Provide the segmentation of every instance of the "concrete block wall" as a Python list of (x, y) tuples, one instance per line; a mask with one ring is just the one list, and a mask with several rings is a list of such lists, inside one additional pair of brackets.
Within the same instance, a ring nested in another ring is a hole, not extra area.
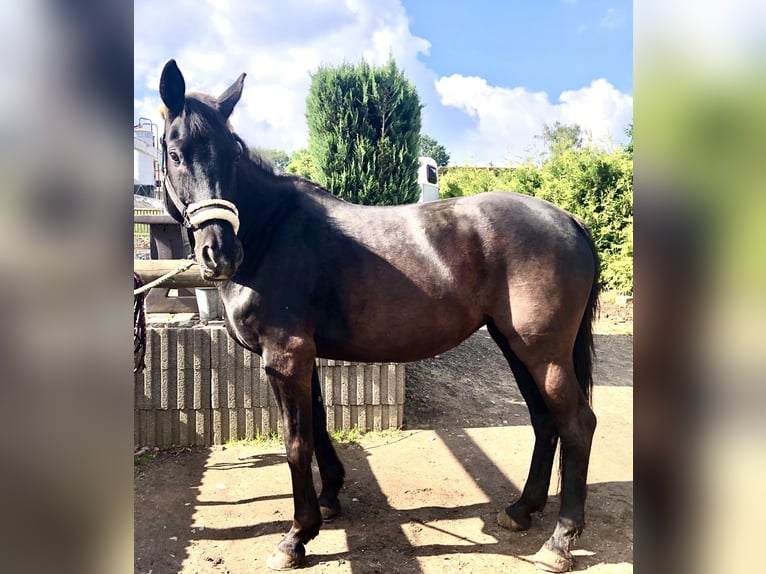
[[(240, 347), (227, 334), (222, 324), (148, 326), (144, 373), (135, 374), (134, 441), (136, 446), (178, 446), (222, 444), (231, 439), (250, 439), (275, 432), (282, 434), (278, 410), (259, 356)], [(328, 430), (349, 430), (357, 426), (362, 431), (400, 428), (403, 422), (404, 392), (404, 364), (356, 363), (319, 359), (318, 368), (327, 418)]]

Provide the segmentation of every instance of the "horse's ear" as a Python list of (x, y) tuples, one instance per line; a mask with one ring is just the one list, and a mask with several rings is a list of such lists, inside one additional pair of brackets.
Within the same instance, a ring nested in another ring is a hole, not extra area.
[(185, 81), (174, 59), (170, 59), (165, 65), (162, 72), (160, 82), (160, 95), (171, 116), (176, 116), (180, 114), (183, 109), (185, 98)]
[(229, 117), (240, 98), (243, 88), (246, 73), (242, 73), (237, 80), (218, 97), (217, 102), (217, 106), (219, 110), (225, 118)]

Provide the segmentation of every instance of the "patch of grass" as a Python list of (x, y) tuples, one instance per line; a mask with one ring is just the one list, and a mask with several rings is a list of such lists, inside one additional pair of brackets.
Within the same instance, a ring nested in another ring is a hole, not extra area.
[(345, 444), (359, 444), (359, 442), (364, 433), (357, 427), (347, 430), (334, 430), (329, 433), (331, 438), (335, 442)]
[(254, 439), (228, 439), (225, 444), (226, 447), (247, 446), (271, 446), (280, 445), (284, 442), (277, 432), (278, 431), (272, 431), (267, 434), (258, 434)]
[(357, 426), (349, 430), (336, 430), (329, 433), (332, 440), (340, 444), (361, 445), (367, 439), (373, 440), (376, 439), (397, 438), (401, 435), (401, 431), (397, 429), (388, 429), (381, 431), (361, 431)]
[(140, 466), (150, 461), (150, 460), (154, 460), (157, 456), (157, 451), (144, 447), (134, 454), (134, 466)]
[[(347, 430), (338, 430), (330, 431), (329, 435), (332, 441), (344, 445), (361, 445), (363, 439), (396, 438), (401, 434), (399, 430), (370, 431), (364, 432), (357, 427)], [(226, 448), (231, 448), (241, 446), (282, 446), (283, 440), (276, 431), (273, 431), (266, 435), (259, 435), (253, 439), (230, 439), (225, 444)]]

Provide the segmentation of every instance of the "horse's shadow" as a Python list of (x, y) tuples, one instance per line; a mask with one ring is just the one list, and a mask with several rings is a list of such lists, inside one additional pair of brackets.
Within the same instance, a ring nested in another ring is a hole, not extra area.
[(238, 459), (238, 462), (230, 462), (210, 464), (207, 468), (209, 470), (224, 471), (238, 469), (254, 469), (261, 468), (278, 464), (286, 464), (287, 460), (285, 453), (260, 453), (254, 455)]
[[(334, 561), (342, 561), (356, 574), (380, 571), (414, 573), (423, 572), (422, 558), (444, 557), (445, 572), (454, 571), (450, 557), (459, 554), (513, 556), (521, 559), (535, 553), (553, 529), (557, 516), (559, 504), (558, 496), (551, 496), (544, 512), (533, 515), (532, 527), (525, 533), (511, 533), (496, 524), (496, 513), (519, 495), (519, 490), (468, 433), (453, 425), (432, 424), (430, 429), (469, 475), (482, 478), (477, 484), (488, 501), (454, 506), (425, 505), (403, 510), (392, 506), (370, 464), (371, 451), (358, 445), (339, 445), (339, 454), (348, 472), (346, 484), (340, 495), (344, 508), (341, 516), (323, 525), (323, 531), (343, 531), (348, 549), (340, 552), (318, 553), (308, 544), (305, 566), (323, 568)], [(576, 554), (575, 570), (582, 570), (598, 564), (632, 563), (632, 537), (624, 531), (632, 521), (632, 482), (589, 483), (586, 510), (590, 525), (602, 524), (613, 525), (614, 536), (590, 536), (587, 527)], [(184, 465), (188, 473), (178, 492), (194, 492), (206, 472), (221, 473), (286, 465), (286, 455), (281, 452), (267, 452), (241, 458), (233, 462), (211, 463), (201, 453), (192, 453)], [(285, 534), (291, 521), (254, 515), (252, 524), (222, 528), (188, 529), (177, 537), (188, 553), (191, 544), (201, 541), (249, 540), (264, 536)], [(233, 506), (283, 499), (285, 510), (289, 510), (291, 495), (288, 482), (280, 485), (281, 491), (239, 500), (200, 501), (197, 495), (191, 503), (172, 496), (162, 503), (170, 512), (188, 513), (188, 525), (194, 525), (194, 508), (224, 505)], [(164, 532), (156, 532), (137, 504), (136, 517), (137, 557), (146, 543), (162, 544)], [(444, 521), (481, 519), (481, 540), (473, 540), (471, 535), (450, 531)], [(438, 542), (417, 544), (407, 537), (406, 529), (414, 527), (428, 531)], [(508, 414), (521, 424), (527, 423), (526, 407), (513, 400)], [(615, 353), (609, 353), (613, 361), (628, 364), (630, 357)], [(498, 381), (506, 390), (512, 385), (511, 395), (518, 393), (513, 381)], [(625, 381), (606, 381), (608, 386), (632, 384), (627, 373)], [(185, 558), (176, 545), (175, 554), (177, 561)], [(384, 553), (392, 563), (379, 566)], [(155, 571), (174, 571), (169, 564), (166, 570), (159, 563)], [(314, 481), (318, 488), (321, 479), (315, 467)], [(424, 419), (418, 427), (428, 429), (428, 421)]]
[[(339, 530), (344, 532), (348, 550), (328, 553), (314, 553), (309, 545), (304, 567), (323, 567), (334, 561), (345, 561), (355, 573), (374, 572), (381, 560), (381, 551), (396, 548), (395, 563), (389, 564), (386, 572), (423, 572), (419, 559), (431, 557), (445, 557), (445, 564), (457, 553), (513, 556), (523, 560), (536, 552), (552, 530), (558, 511), (558, 496), (551, 497), (545, 511), (534, 515), (531, 529), (525, 533), (511, 533), (496, 524), (496, 514), (508, 501), (519, 495), (518, 489), (467, 434), (437, 429), (436, 434), (458, 461), (463, 461), (465, 452), (471, 450), (470, 475), (482, 477), (481, 488), (489, 501), (448, 507), (431, 505), (404, 510), (392, 507), (387, 496), (380, 487), (372, 488), (379, 483), (369, 462), (370, 452), (359, 445), (342, 445), (340, 455), (349, 470), (347, 485), (341, 495), (344, 506), (343, 515), (323, 525), (323, 531)], [(245, 540), (262, 536), (284, 534), (290, 527), (290, 520), (268, 520), (250, 525), (217, 529), (208, 528), (193, 535), (194, 540)], [(628, 500), (633, 483), (597, 483), (589, 486), (588, 510), (592, 512), (603, 506), (605, 497), (612, 499), (621, 491)], [(577, 553), (575, 569), (581, 570), (606, 561), (600, 549), (610, 541), (586, 540), (586, 551)], [(473, 540), (471, 536), (453, 532), (441, 526), (441, 522), (478, 518), (482, 521), (481, 531), (484, 540)], [(284, 455), (269, 454), (245, 458), (242, 463), (233, 465), (215, 464), (208, 467), (223, 470), (248, 466), (256, 468), (269, 464), (284, 464)], [(452, 538), (454, 542), (415, 544), (408, 539), (402, 526), (414, 526), (438, 535), (440, 540)], [(245, 504), (256, 501), (281, 498), (289, 505), (290, 494), (286, 483), (284, 493), (242, 500), (201, 504)], [(616, 557), (612, 540), (611, 559), (618, 563), (633, 561), (631, 548), (626, 546)], [(364, 502), (351, 502), (361, 491), (355, 490), (355, 484), (364, 484)], [(617, 532), (625, 516), (613, 516)], [(318, 472), (315, 468), (315, 485), (320, 485)], [(387, 523), (385, 528), (374, 528), (382, 522)], [(400, 528), (390, 528), (392, 522)], [(604, 520), (600, 514), (595, 520)]]

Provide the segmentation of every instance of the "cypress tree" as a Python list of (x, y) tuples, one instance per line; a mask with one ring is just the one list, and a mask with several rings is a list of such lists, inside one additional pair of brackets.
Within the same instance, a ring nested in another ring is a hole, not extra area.
[(355, 65), (345, 64), (338, 67), (320, 67), (312, 76), (312, 81), (307, 100), (307, 118), (309, 130), (309, 151), (313, 164), (312, 179), (340, 198), (353, 203), (368, 205), (392, 205), (415, 202), (419, 195), (417, 177), (421, 105), (416, 90), (406, 79), (396, 65), (392, 57), (383, 67), (373, 67), (363, 61)]

